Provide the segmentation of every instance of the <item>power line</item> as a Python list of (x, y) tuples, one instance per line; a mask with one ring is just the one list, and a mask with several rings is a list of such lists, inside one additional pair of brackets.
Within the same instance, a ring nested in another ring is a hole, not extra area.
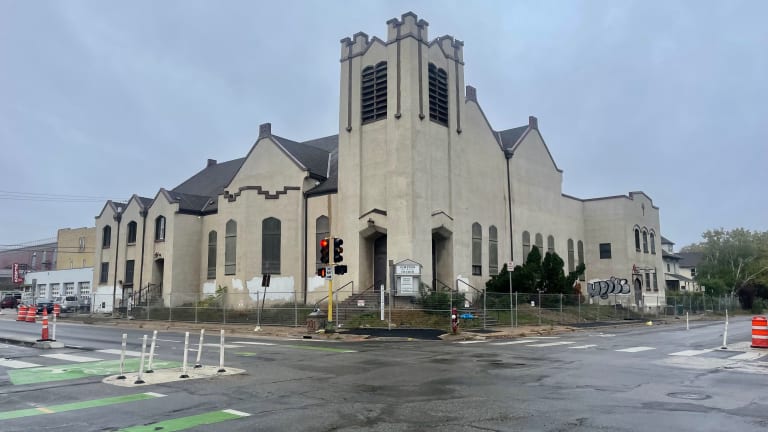
[(76, 203), (101, 202), (111, 199), (116, 202), (127, 202), (124, 200), (115, 200), (109, 197), (103, 196), (64, 194), (42, 193), (10, 191), (0, 190), (0, 200), (25, 201), (66, 202)]

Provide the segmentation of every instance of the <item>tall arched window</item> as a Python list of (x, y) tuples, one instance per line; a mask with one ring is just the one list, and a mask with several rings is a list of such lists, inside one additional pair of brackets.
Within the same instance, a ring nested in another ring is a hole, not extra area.
[(538, 249), (542, 256), (543, 258), (544, 252), (543, 241), (543, 237), (541, 233), (537, 233), (535, 236), (535, 245)]
[(493, 225), (489, 227), (489, 274), (494, 275), (498, 274), (498, 249), (497, 228)]
[(523, 249), (523, 255), (522, 259), (523, 263), (526, 261), (531, 249), (530, 237), (530, 233), (528, 231), (524, 231), (522, 234)]
[(551, 235), (549, 235), (547, 241), (547, 252), (550, 253), (555, 253), (555, 240), (553, 236)]
[(652, 254), (656, 254), (655, 241), (655, 234), (652, 230), (650, 233), (650, 242), (651, 252)]
[(236, 272), (236, 255), (237, 233), (237, 224), (234, 220), (230, 220), (226, 223), (225, 246), (225, 275), (234, 275)]
[[(577, 244), (578, 264), (579, 265), (585, 264), (584, 263), (584, 248), (583, 243), (580, 239)], [(585, 277), (585, 273), (583, 273), (579, 276), (580, 280), (586, 280)]]
[(166, 220), (165, 216), (158, 216), (155, 220), (155, 241), (165, 241)]
[(648, 245), (648, 233), (644, 228), (642, 233), (643, 243), (643, 251), (644, 253), (648, 253), (649, 252)]
[(111, 226), (108, 225), (103, 228), (102, 233), (102, 248), (109, 248), (111, 244)]
[(429, 105), (430, 119), (439, 123), (447, 126), (448, 122), (448, 80), (446, 71), (430, 62), (428, 67), (429, 81)]
[(387, 112), (387, 63), (383, 61), (373, 66), (368, 66), (363, 69), (361, 79), (361, 118), (363, 123), (380, 119), (386, 118)]
[(270, 217), (263, 220), (262, 225), (262, 274), (280, 274), (281, 237), (281, 221), (273, 217)]
[(207, 271), (207, 279), (211, 280), (216, 278), (216, 270), (217, 248), (217, 232), (213, 230), (209, 232), (208, 239), (208, 248)]
[(637, 227), (635, 228), (634, 229), (634, 235), (636, 251), (639, 252), (641, 251), (640, 246), (640, 231), (638, 227)]
[(323, 239), (328, 237), (330, 232), (329, 221), (328, 216), (321, 216), (316, 219), (315, 227), (316, 235), (315, 247), (316, 255), (316, 266), (319, 267), (324, 265), (321, 261), (321, 254), (320, 241)]
[(127, 243), (130, 244), (134, 244), (136, 243), (137, 233), (137, 223), (134, 221), (132, 221), (128, 223), (127, 230), (128, 228), (127, 235)]
[(482, 233), (482, 229), (479, 223), (475, 222), (472, 226), (472, 275), (482, 275), (482, 257), (481, 253)]
[(568, 239), (567, 245), (568, 251), (567, 262), (568, 260), (568, 271), (572, 273), (575, 269), (574, 258), (575, 254), (574, 247), (574, 242), (572, 239)]

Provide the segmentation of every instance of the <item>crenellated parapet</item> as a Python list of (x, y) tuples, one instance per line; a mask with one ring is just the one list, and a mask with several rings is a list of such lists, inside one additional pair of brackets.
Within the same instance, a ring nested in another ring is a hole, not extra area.
[(463, 48), (464, 44), (463, 41), (456, 39), (452, 36), (448, 35), (443, 36), (439, 37), (432, 42), (432, 44), (437, 44), (441, 49), (447, 58), (451, 59), (463, 64)]
[(423, 19), (419, 20), (416, 14), (412, 12), (407, 12), (402, 15), (400, 20), (394, 18), (387, 21), (388, 31), (388, 43), (407, 37), (413, 37), (418, 40), (424, 42), (428, 42), (428, 22)]

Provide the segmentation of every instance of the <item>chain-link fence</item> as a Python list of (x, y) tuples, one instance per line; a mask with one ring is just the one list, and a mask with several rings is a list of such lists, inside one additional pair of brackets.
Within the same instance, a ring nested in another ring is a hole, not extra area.
[[(690, 294), (658, 296), (644, 296), (640, 306), (632, 295), (612, 295), (607, 298), (590, 298), (578, 294), (516, 293), (490, 293), (474, 290), (462, 292), (451, 290), (424, 293), (419, 297), (387, 297), (376, 290), (334, 298), (332, 319), (338, 327), (349, 328), (369, 326), (375, 327), (388, 326), (423, 328), (450, 328), (451, 309), (456, 308), (463, 328), (470, 329), (499, 326), (552, 325), (588, 325), (595, 323), (653, 319), (707, 313), (721, 314), (739, 309), (738, 299), (727, 296), (718, 297)], [(90, 310), (82, 310), (78, 313), (111, 314), (145, 320), (180, 321), (184, 322), (295, 326), (306, 326), (308, 315), (314, 311), (327, 315), (328, 303), (324, 298), (320, 304), (303, 304), (294, 292), (271, 292), (266, 295), (221, 293), (213, 295), (174, 294), (133, 303), (131, 299), (116, 299), (117, 307), (112, 310), (112, 295), (93, 294)]]

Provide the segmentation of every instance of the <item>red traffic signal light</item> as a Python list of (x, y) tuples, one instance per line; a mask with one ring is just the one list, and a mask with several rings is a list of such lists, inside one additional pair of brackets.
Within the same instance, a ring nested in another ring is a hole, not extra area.
[(342, 248), (343, 243), (343, 239), (339, 238), (335, 238), (333, 239), (334, 243), (334, 263), (338, 263), (343, 261), (343, 246)]
[(329, 264), (329, 247), (330, 243), (328, 238), (324, 238), (320, 240), (320, 253), (321, 257), (320, 261), (325, 264)]

